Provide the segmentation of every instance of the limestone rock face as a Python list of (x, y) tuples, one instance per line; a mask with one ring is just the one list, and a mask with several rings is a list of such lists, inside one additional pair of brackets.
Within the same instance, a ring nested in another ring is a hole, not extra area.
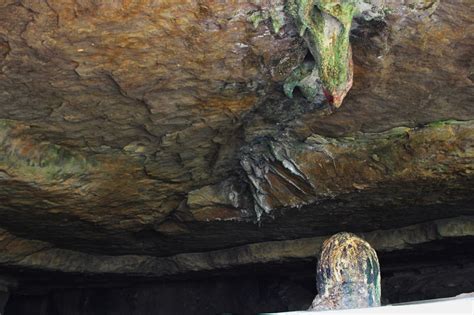
[[(321, 236), (344, 230), (359, 232), (401, 228), (426, 221), (473, 214), (474, 189), (473, 24), (470, 0), (357, 2), (351, 18), (329, 10), (343, 22), (342, 59), (324, 59), (319, 46), (300, 33), (303, 21), (292, 14), (287, 1), (223, 1), (199, 0), (94, 1), (62, 0), (35, 1), (0, 0), (0, 240), (3, 266), (83, 272), (134, 273), (131, 262), (150, 267), (150, 275), (157, 271), (148, 258), (227, 249), (248, 244)], [(305, 97), (304, 85), (297, 83), (288, 98), (288, 80), (299, 68), (321, 76), (308, 82), (330, 87), (333, 104), (323, 99)], [(192, 258), (180, 256), (186, 271), (202, 270), (202, 266), (186, 265)], [(336, 82), (332, 73), (321, 74), (322, 69), (340, 69)], [(81, 270), (80, 257), (96, 257)], [(118, 258), (108, 264), (104, 256)]]

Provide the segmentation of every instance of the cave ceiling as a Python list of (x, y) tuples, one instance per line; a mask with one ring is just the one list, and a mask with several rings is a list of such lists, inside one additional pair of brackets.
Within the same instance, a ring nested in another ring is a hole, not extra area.
[[(455, 237), (473, 235), (474, 193), (474, 91), (473, 76), (474, 26), (471, 1), (452, 0), (430, 1), (369, 1), (353, 12), (330, 18), (347, 30), (348, 41), (340, 60), (325, 62), (320, 36), (300, 14), (304, 2), (317, 7), (318, 1), (189, 1), (0, 0), (0, 249), (0, 264), (66, 270), (70, 267), (45, 260), (42, 251), (65, 261), (96, 255), (117, 256), (116, 267), (126, 273), (130, 254), (147, 266), (147, 258), (219, 250), (252, 244), (323, 236), (343, 230), (366, 233), (463, 216), (465, 225)], [(90, 272), (111, 271), (98, 260), (86, 266)], [(311, 89), (307, 82), (322, 82), (323, 93)], [(328, 68), (343, 79), (323, 76)], [(321, 68), (304, 68), (319, 63)], [(303, 79), (294, 75), (307, 73)]]

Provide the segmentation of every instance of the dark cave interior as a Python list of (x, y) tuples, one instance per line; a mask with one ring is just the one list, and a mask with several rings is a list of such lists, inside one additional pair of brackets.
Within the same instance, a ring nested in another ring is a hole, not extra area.
[[(2, 270), (2, 274), (10, 274), (19, 279), (16, 290), (12, 292), (5, 307), (5, 315), (116, 314), (253, 314), (264, 312), (277, 312), (303, 310), (308, 307), (316, 293), (315, 282), (315, 260), (278, 264), (262, 264), (244, 268), (207, 273), (192, 273), (172, 278), (149, 278), (111, 275), (91, 276), (21, 270)], [(382, 273), (382, 304), (389, 304), (455, 296), (462, 293), (474, 291), (474, 237), (463, 237), (448, 240), (434, 241), (411, 249), (392, 252), (379, 255)], [(0, 296), (4, 302), (7, 296)]]

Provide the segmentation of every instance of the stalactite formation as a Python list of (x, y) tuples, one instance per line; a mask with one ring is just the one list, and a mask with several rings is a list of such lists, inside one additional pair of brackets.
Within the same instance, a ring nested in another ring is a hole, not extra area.
[(294, 18), (299, 30), (300, 36), (304, 37), (308, 45), (309, 50), (314, 58), (314, 63), (310, 62), (302, 65), (294, 71), (285, 84), (285, 92), (291, 98), (295, 87), (300, 87), (305, 97), (314, 101), (321, 90), (328, 102), (337, 107), (341, 105), (344, 98), (352, 86), (353, 74), (353, 68), (351, 47), (349, 41), (349, 36), (352, 20), (357, 11), (357, 0), (291, 0), (289, 4), (289, 12)]

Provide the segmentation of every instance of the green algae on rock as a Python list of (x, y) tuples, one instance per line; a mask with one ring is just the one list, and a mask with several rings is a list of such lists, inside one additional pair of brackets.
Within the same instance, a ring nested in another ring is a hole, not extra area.
[(29, 129), (29, 126), (22, 125), (8, 120), (0, 120), (0, 168), (19, 176), (24, 176), (38, 180), (44, 180), (48, 182), (60, 181), (68, 178), (72, 176), (79, 176), (79, 174), (87, 174), (91, 168), (95, 167), (96, 162), (89, 160), (82, 156), (58, 145), (44, 142), (39, 142), (32, 139), (27, 139), (16, 136), (23, 130)]
[(279, 33), (281, 29), (285, 23), (285, 16), (284, 11), (285, 7), (282, 1), (276, 1), (276, 3), (271, 6), (269, 10), (261, 10), (253, 12), (249, 17), (249, 21), (253, 24), (254, 28), (257, 28), (260, 23), (266, 20), (271, 20), (272, 28), (275, 33)]
[(357, 0), (291, 0), (288, 5), (288, 10), (295, 20), (301, 36), (307, 41), (309, 49), (315, 60), (313, 71), (309, 74), (298, 67), (285, 83), (285, 93), (292, 98), (292, 91), (297, 86), (301, 88), (305, 97), (311, 97), (312, 102), (321, 88), (324, 95), (329, 102), (337, 107), (341, 105), (345, 96), (352, 86), (353, 69), (351, 48), (349, 41), (349, 36), (352, 19), (357, 11)]

